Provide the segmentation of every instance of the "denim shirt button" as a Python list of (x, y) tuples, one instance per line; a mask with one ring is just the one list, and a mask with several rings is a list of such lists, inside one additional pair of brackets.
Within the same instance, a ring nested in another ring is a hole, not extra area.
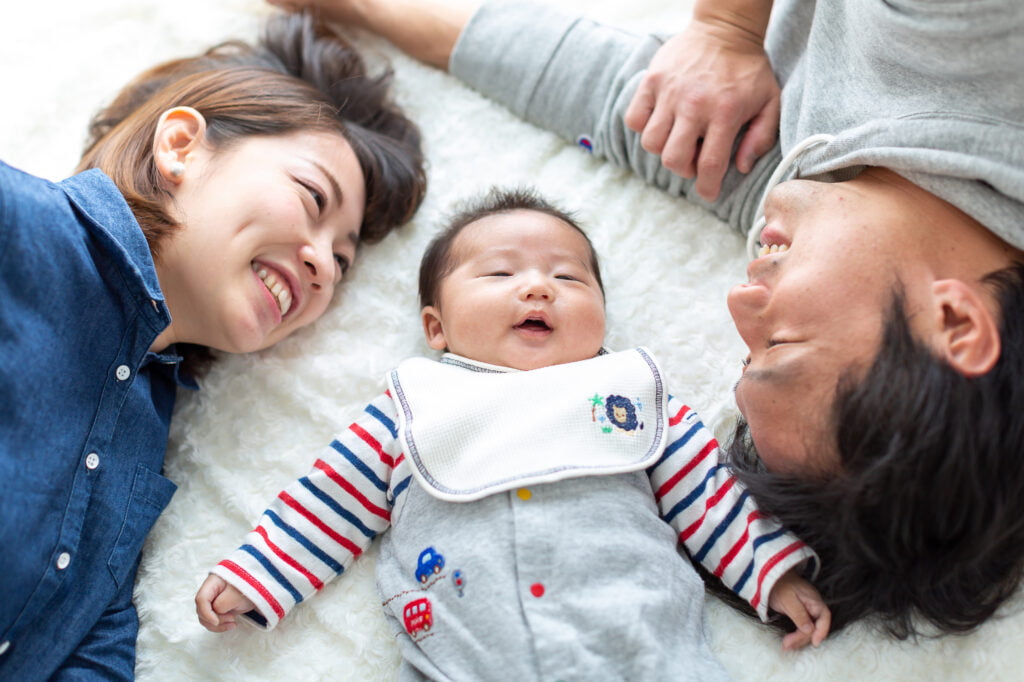
[(61, 570), (65, 569), (70, 563), (71, 557), (69, 553), (63, 551), (58, 557), (56, 563), (57, 568)]
[(96, 469), (99, 466), (100, 460), (99, 456), (94, 452), (88, 454), (85, 461), (85, 465), (87, 469), (92, 470)]
[(0, 642), (0, 656), (4, 655), (7, 652), (11, 645), (11, 643), (9, 640), (7, 641)]
[(122, 381), (126, 380), (130, 377), (131, 373), (130, 369), (127, 365), (123, 365), (123, 364), (117, 367), (115, 374), (118, 380)]

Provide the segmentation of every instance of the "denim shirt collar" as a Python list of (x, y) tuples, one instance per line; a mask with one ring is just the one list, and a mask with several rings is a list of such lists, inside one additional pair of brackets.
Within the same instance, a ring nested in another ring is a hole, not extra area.
[[(124, 296), (126, 304), (134, 304), (152, 331), (154, 338), (170, 324), (171, 318), (159, 284), (151, 251), (142, 230), (116, 185), (100, 169), (90, 169), (57, 183), (84, 218), (83, 223), (114, 257), (120, 267), (125, 284)], [(142, 364), (156, 363), (170, 373), (178, 385), (192, 389), (199, 388), (193, 378), (182, 369), (182, 357), (173, 345), (158, 353), (148, 352)]]
[[(133, 279), (141, 284), (139, 293), (146, 296), (148, 301), (164, 302), (150, 249), (141, 228), (116, 185), (100, 169), (91, 169), (61, 181), (59, 185), (74, 205), (87, 219), (87, 223), (94, 233), (102, 239), (106, 247), (121, 254), (123, 262), (130, 266)], [(164, 326), (171, 321), (168, 313)]]

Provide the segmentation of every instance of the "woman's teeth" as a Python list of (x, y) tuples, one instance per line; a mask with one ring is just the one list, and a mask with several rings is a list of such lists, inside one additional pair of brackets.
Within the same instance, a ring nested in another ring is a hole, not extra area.
[(278, 275), (255, 263), (251, 267), (274, 297), (279, 307), (282, 316), (286, 315), (292, 304), (292, 295), (290, 289), (286, 284)]
[(789, 245), (783, 244), (774, 244), (770, 246), (766, 245), (762, 245), (758, 253), (758, 257), (787, 251), (789, 249)]

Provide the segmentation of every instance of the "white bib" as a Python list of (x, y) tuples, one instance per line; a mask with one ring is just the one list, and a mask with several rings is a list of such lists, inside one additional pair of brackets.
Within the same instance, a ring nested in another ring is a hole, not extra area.
[(660, 369), (648, 350), (641, 348), (603, 355), (588, 360), (525, 371), (493, 366), (446, 353), (440, 362), (422, 358), (407, 359), (388, 375), (389, 390), (399, 412), (399, 437), (416, 479), (432, 496), (449, 501), (469, 501), (524, 485), (551, 482), (573, 477), (622, 473), (643, 469), (654, 463), (662, 452), (666, 435), (667, 396)]

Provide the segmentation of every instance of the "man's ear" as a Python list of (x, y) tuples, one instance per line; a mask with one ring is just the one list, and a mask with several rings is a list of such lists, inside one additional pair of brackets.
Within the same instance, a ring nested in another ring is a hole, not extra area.
[(206, 120), (197, 110), (190, 107), (175, 107), (164, 112), (159, 119), (153, 141), (153, 154), (157, 170), (166, 181), (175, 185), (180, 184), (185, 176), (189, 156), (197, 149), (206, 132)]
[(936, 280), (932, 286), (935, 307), (934, 312), (938, 326), (935, 337), (936, 349), (950, 365), (966, 377), (980, 376), (991, 370), (1001, 356), (1001, 341), (997, 316), (988, 306), (982, 293), (961, 280), (953, 279)]
[(433, 306), (425, 306), (421, 312), (421, 317), (426, 340), (430, 348), (441, 351), (447, 349), (447, 344), (438, 310)]

